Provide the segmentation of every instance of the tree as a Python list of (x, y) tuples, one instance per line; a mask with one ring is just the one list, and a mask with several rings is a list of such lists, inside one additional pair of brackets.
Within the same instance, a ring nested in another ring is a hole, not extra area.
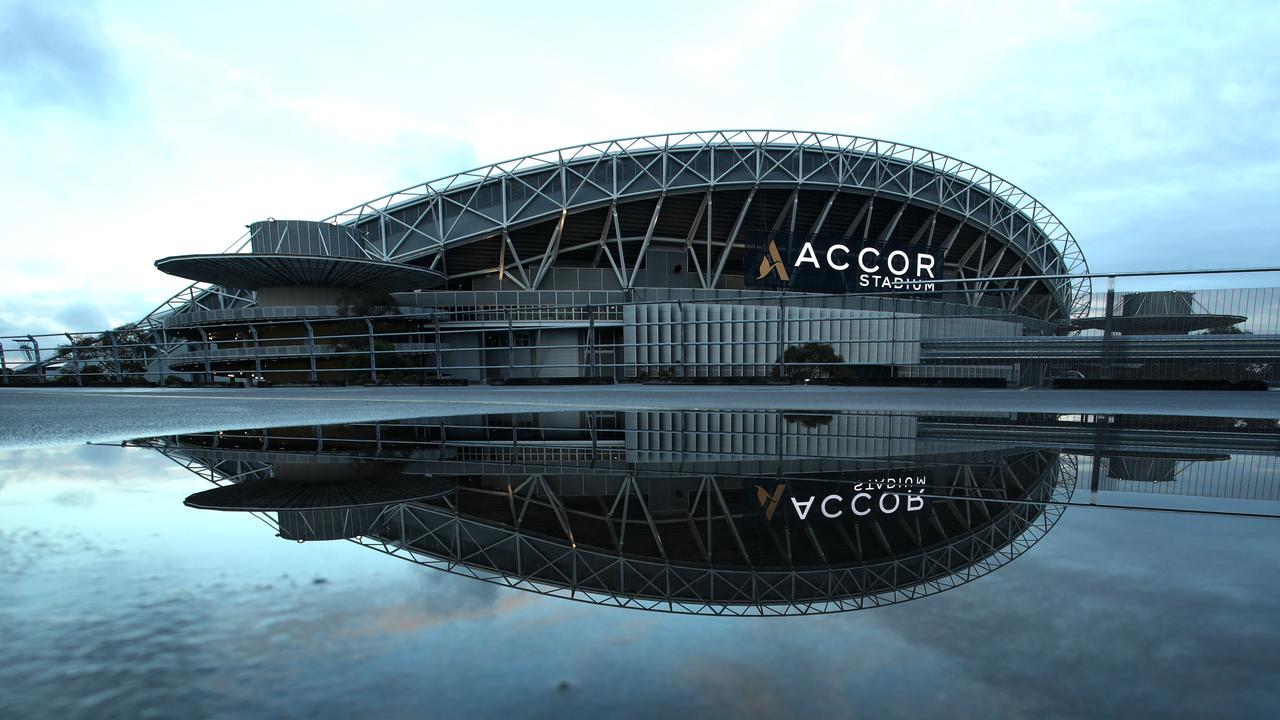
[(835, 351), (832, 345), (824, 343), (806, 343), (802, 345), (787, 347), (782, 356), (788, 377), (795, 379), (806, 379), (843, 376), (845, 373), (844, 358)]
[(96, 335), (82, 335), (60, 345), (54, 350), (53, 358), (76, 364), (64, 367), (64, 373), (79, 371), (83, 379), (90, 381), (122, 383), (141, 380), (146, 371), (149, 358), (155, 354), (154, 342), (149, 332), (140, 328), (133, 322)]
[(389, 293), (359, 293), (355, 294), (343, 292), (337, 302), (338, 309), (337, 314), (343, 317), (357, 317), (391, 315), (398, 314), (398, 304)]

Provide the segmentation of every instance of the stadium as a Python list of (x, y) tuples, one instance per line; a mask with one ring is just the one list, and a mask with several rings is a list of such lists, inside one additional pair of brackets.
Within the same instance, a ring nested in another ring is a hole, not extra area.
[[(1237, 271), (1090, 273), (1078, 243), (1055, 214), (1010, 182), (949, 156), (887, 141), (831, 134), (740, 130), (637, 137), (565, 148), (493, 164), (392, 193), (321, 220), (258, 220), (225, 252), (165, 257), (155, 267), (193, 283), (135, 323), (105, 331), (0, 336), (2, 384), (545, 384), (567, 382), (763, 382), (1023, 386), (1135, 383), (1265, 387), (1278, 381), (1280, 345), (1274, 292), (1240, 288), (1115, 292), (1117, 276), (1198, 275)], [(1107, 278), (1106, 292), (1093, 292), (1092, 278)]]
[[(1046, 207), (1011, 183), (957, 159), (911, 146), (837, 134), (742, 130), (637, 137), (560, 149), (471, 170), (386, 195), (319, 221), (267, 220), (251, 223), (247, 236), (228, 253), (163, 257), (155, 266), (195, 283), (150, 314), (141, 324), (160, 338), (152, 374), (190, 378), (264, 378), (280, 382), (537, 379), (550, 378), (764, 377), (791, 374), (796, 364), (857, 377), (945, 377), (974, 372), (929, 351), (931, 339), (1058, 336), (1089, 311), (1090, 286), (1085, 259), (1072, 235)], [(988, 364), (980, 373), (1016, 380), (1023, 371), (1015, 361)]]

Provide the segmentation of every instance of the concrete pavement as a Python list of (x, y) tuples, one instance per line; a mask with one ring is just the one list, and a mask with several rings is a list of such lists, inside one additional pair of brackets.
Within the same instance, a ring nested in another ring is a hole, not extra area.
[(616, 386), (487, 387), (215, 388), (170, 389), (80, 388), (0, 388), (0, 448), (41, 447), (86, 442), (115, 442), (146, 436), (237, 428), (274, 427), (459, 415), (568, 410), (739, 409), (860, 411), (1031, 412), (1217, 416), (1280, 419), (1280, 392), (1254, 392), (918, 388), (791, 386), (678, 386), (620, 385)]

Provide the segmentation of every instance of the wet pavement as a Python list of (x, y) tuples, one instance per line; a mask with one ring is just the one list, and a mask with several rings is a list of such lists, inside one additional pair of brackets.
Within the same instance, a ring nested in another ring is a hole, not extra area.
[(71, 442), (114, 442), (150, 434), (212, 430), (235, 426), (279, 427), (294, 424), (316, 424), (493, 412), (544, 411), (562, 409), (730, 409), (773, 408), (906, 411), (910, 410), (1133, 413), (1280, 418), (1280, 392), (1171, 391), (733, 386), (622, 385), (527, 388), (478, 386), (470, 387), (232, 388), (179, 389), (0, 388), (0, 448), (46, 447)]

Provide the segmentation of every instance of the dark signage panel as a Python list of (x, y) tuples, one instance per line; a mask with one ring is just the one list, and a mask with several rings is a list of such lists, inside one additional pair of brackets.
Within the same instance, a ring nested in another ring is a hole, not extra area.
[(743, 496), (744, 518), (758, 518), (761, 522), (785, 524), (806, 523), (857, 522), (864, 520), (882, 520), (889, 516), (905, 515), (921, 511), (930, 501), (924, 496), (955, 484), (956, 466), (943, 465), (868, 471), (846, 474), (837, 481), (795, 478), (782, 478), (771, 481), (762, 480), (747, 487)]
[(746, 233), (743, 274), (746, 287), (838, 294), (894, 291), (930, 291), (939, 289), (932, 281), (943, 279), (942, 252), (901, 243), (865, 244), (858, 240), (827, 234), (807, 235), (756, 230)]

